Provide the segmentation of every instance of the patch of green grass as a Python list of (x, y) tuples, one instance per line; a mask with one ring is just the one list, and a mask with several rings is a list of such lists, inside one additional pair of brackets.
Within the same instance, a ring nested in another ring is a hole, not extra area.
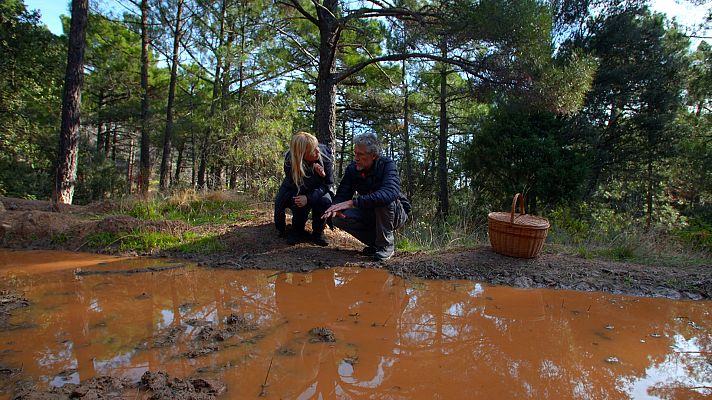
[(236, 200), (204, 199), (199, 199), (179, 204), (172, 202), (157, 200), (146, 202), (137, 202), (127, 210), (127, 214), (141, 220), (180, 220), (192, 225), (217, 224), (221, 224), (234, 223), (240, 221), (250, 220), (254, 218), (245, 202)]
[(614, 260), (621, 261), (631, 261), (639, 258), (637, 253), (637, 249), (633, 246), (629, 244), (620, 245), (614, 246), (608, 249), (602, 250), (600, 254), (605, 257), (610, 258)]
[(409, 238), (402, 238), (396, 242), (396, 248), (398, 251), (407, 252), (415, 252), (423, 249), (417, 244), (407, 239)]
[(153, 249), (168, 249), (180, 243), (182, 239), (179, 235), (169, 233), (150, 231), (136, 229), (130, 232), (115, 233), (103, 232), (99, 232), (91, 234), (87, 237), (86, 245), (93, 248), (105, 248), (114, 247), (121, 251), (133, 250), (140, 251), (145, 251)]
[(108, 247), (117, 241), (119, 235), (107, 232), (97, 232), (88, 235), (86, 239), (86, 246), (93, 248), (103, 248)]
[(156, 201), (144, 202), (140, 201), (135, 203), (128, 211), (127, 214), (135, 218), (143, 220), (157, 220), (162, 219), (161, 203)]
[(585, 259), (591, 259), (595, 257), (595, 252), (588, 248), (580, 244), (577, 248), (577, 252), (579, 256)]
[(133, 231), (131, 234), (123, 236), (120, 240), (119, 249), (122, 251), (131, 250), (142, 251), (146, 251), (154, 249), (158, 249), (162, 250), (171, 248), (181, 243), (181, 237), (174, 234), (161, 232), (143, 231)]
[(131, 250), (142, 252), (151, 250), (178, 251), (184, 253), (197, 253), (204, 254), (223, 251), (226, 249), (225, 245), (220, 241), (218, 236), (213, 234), (199, 235), (192, 232), (186, 232), (182, 234), (176, 234), (164, 232), (147, 231), (138, 229), (128, 232), (119, 233), (99, 232), (88, 235), (86, 243), (88, 247), (101, 249), (114, 248), (120, 251), (127, 251)]
[(217, 235), (209, 235), (201, 236), (197, 236), (194, 238), (185, 238), (184, 242), (174, 247), (174, 250), (184, 253), (191, 253), (206, 254), (224, 251), (227, 248), (224, 243), (220, 241)]

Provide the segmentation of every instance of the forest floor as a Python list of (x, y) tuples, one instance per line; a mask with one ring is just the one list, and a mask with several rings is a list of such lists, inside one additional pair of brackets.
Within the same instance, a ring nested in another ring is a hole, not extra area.
[[(291, 247), (278, 235), (272, 224), (271, 204), (254, 204), (249, 207), (250, 218), (229, 224), (210, 224), (194, 226), (181, 221), (160, 220), (146, 221), (122, 214), (114, 204), (106, 202), (83, 206), (65, 206), (58, 212), (52, 211), (49, 202), (0, 197), (0, 246), (11, 248), (65, 250), (139, 256), (166, 257), (190, 260), (204, 266), (235, 269), (263, 269), (296, 272), (307, 272), (315, 269), (345, 266), (385, 269), (401, 277), (429, 279), (463, 279), (507, 286), (564, 289), (582, 291), (602, 291), (618, 294), (693, 300), (712, 299), (712, 259), (697, 265), (675, 266), (631, 263), (585, 258), (578, 255), (559, 253), (546, 244), (541, 255), (532, 259), (518, 259), (495, 254), (488, 245), (469, 248), (453, 248), (437, 251), (399, 252), (387, 262), (375, 262), (359, 254), (363, 246), (344, 232), (327, 230), (330, 245), (323, 248), (307, 242)], [(133, 235), (138, 230), (205, 239), (207, 246), (148, 248), (140, 251), (123, 249), (115, 244)], [(112, 239), (99, 244), (95, 238), (102, 236)]]

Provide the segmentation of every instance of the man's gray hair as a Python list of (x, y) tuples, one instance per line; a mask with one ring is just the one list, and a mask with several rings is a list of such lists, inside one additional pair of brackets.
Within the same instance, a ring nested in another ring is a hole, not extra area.
[(354, 137), (353, 142), (354, 146), (358, 145), (362, 145), (366, 147), (366, 151), (370, 154), (381, 156), (381, 145), (379, 140), (374, 133), (364, 133), (358, 135)]

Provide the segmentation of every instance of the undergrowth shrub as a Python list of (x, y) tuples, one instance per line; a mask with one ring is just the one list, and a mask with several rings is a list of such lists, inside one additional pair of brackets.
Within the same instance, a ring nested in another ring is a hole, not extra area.
[(192, 225), (219, 224), (234, 223), (240, 221), (248, 220), (253, 218), (246, 201), (232, 196), (225, 192), (212, 192), (203, 194), (191, 190), (187, 191), (181, 191), (164, 198), (158, 197), (148, 200), (139, 200), (126, 203), (123, 207), (125, 213), (141, 220), (180, 220)]

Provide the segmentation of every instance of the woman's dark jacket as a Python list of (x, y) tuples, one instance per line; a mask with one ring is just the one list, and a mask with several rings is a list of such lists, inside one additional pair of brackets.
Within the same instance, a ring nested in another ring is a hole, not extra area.
[[(354, 208), (373, 208), (386, 206), (396, 200), (400, 200), (406, 213), (410, 212), (410, 204), (406, 198), (401, 192), (400, 185), (400, 179), (394, 161), (381, 155), (368, 171), (358, 171), (355, 162), (350, 163), (339, 186), (333, 202), (338, 203), (353, 199)], [(353, 198), (355, 193), (359, 193), (359, 197)]]
[[(284, 231), (286, 227), (285, 216), (285, 209), (292, 204), (292, 197), (299, 195), (305, 195), (307, 198), (307, 205), (312, 206), (318, 202), (325, 194), (329, 193), (333, 184), (333, 161), (329, 147), (319, 143), (319, 150), (321, 155), (320, 160), (313, 162), (304, 161), (304, 169), (306, 174), (302, 185), (298, 188), (292, 178), (291, 171), (291, 154), (289, 151), (285, 154), (284, 169), (285, 176), (275, 200), (274, 213), (274, 220), (276, 228), (280, 231)], [(324, 168), (325, 176), (323, 178), (313, 171), (313, 164), (320, 164)]]

